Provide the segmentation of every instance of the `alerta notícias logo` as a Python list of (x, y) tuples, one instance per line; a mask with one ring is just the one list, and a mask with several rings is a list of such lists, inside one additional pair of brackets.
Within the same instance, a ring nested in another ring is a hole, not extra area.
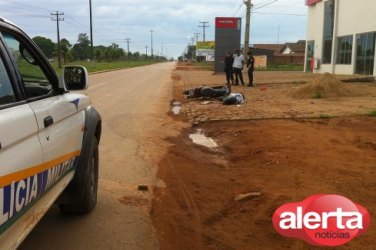
[(321, 194), (312, 196), (298, 203), (291, 203), (283, 205), (276, 210), (273, 216), (273, 226), (278, 233), (286, 237), (301, 239), (312, 245), (321, 246), (339, 246), (345, 244), (366, 231), (370, 224), (370, 214), (363, 206), (354, 203), (345, 197), (338, 195), (328, 195)]

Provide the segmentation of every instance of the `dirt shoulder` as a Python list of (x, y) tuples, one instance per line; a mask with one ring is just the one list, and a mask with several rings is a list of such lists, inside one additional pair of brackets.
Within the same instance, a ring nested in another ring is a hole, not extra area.
[[(175, 71), (174, 75), (175, 79), (181, 78), (181, 81), (175, 81), (175, 93), (174, 97), (185, 104), (187, 118), (192, 124), (196, 121), (219, 120), (265, 119), (278, 118), (305, 118), (345, 116), (363, 115), (371, 111), (376, 109), (376, 83), (348, 83), (348, 88), (352, 90), (354, 96), (338, 98), (316, 98), (304, 99), (294, 98), (293, 93), (298, 89), (303, 87), (307, 82), (312, 81), (315, 75), (301, 72), (255, 72), (255, 80), (256, 86), (253, 88), (248, 88), (241, 86), (232, 86), (232, 92), (240, 92), (245, 95), (246, 103), (240, 106), (228, 106), (224, 107), (221, 102), (214, 101), (206, 105), (202, 105), (202, 100), (185, 100), (180, 93), (186, 89), (202, 86), (213, 86), (224, 85), (225, 81), (223, 75), (214, 75), (208, 71)], [(343, 76), (338, 77), (344, 79), (349, 77)]]
[[(352, 82), (351, 87), (359, 88), (360, 96), (332, 99), (296, 99), (291, 96), (291, 90), (298, 87), (298, 82), (309, 81), (311, 74), (277, 72), (256, 74), (256, 80), (258, 84), (255, 88), (235, 87), (233, 91), (242, 91), (248, 98), (245, 104), (238, 106), (224, 106), (219, 102), (213, 102), (203, 106), (202, 100), (185, 100), (181, 94), (183, 89), (203, 84), (208, 85), (219, 85), (224, 79), (224, 75), (213, 75), (209, 72), (190, 71), (174, 71), (174, 99), (183, 103), (183, 112), (174, 118), (191, 122), (193, 126), (182, 131), (181, 136), (168, 138), (168, 142), (172, 145), (160, 164), (158, 176), (166, 183), (167, 188), (159, 188), (155, 190), (156, 197), (153, 203), (152, 218), (159, 235), (162, 249), (313, 249), (301, 240), (284, 238), (275, 232), (272, 225), (272, 215), (278, 207), (288, 202), (298, 202), (311, 195), (321, 193), (342, 195), (366, 207), (373, 218), (376, 214), (376, 183), (375, 178), (376, 150), (375, 117), (358, 116), (376, 109), (376, 85)], [(375, 234), (376, 229), (372, 224), (367, 233), (355, 239), (340, 249), (372, 249), (376, 244)], [(219, 146), (215, 150), (193, 144), (188, 135), (194, 132), (200, 128), (204, 134), (216, 141)], [(237, 196), (252, 192), (261, 194), (245, 200), (237, 201)], [(336, 116), (330, 119), (319, 119), (321, 115)]]

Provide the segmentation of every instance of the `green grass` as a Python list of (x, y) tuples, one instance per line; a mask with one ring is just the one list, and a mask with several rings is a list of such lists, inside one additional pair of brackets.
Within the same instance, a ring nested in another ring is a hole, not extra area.
[[(77, 61), (67, 64), (68, 65), (78, 65), (83, 66), (87, 69), (89, 73), (93, 73), (98, 72), (110, 70), (123, 69), (136, 67), (148, 65), (158, 62), (154, 61), (132, 61), (108, 62), (93, 62), (81, 61)], [(58, 67), (58, 66), (56, 62), (55, 62), (51, 64), (59, 75), (61, 71)]]
[(303, 71), (304, 67), (303, 65), (287, 64), (269, 64), (268, 63), (267, 68), (257, 68), (254, 70), (259, 71)]
[(314, 99), (321, 99), (322, 97), (322, 95), (320, 91), (319, 90), (315, 91), (315, 92), (313, 96)]
[(376, 110), (374, 110), (370, 112), (366, 115), (373, 117), (376, 117)]
[(319, 118), (324, 119), (328, 119), (333, 118), (333, 116), (326, 114), (321, 114), (319, 117)]
[[(257, 68), (254, 70), (259, 71), (303, 71), (304, 67), (303, 65), (289, 64), (267, 64), (269, 65), (265, 68)], [(212, 62), (196, 62), (192, 65), (198, 67), (199, 67), (205, 70), (214, 70), (214, 63)]]
[[(259, 71), (303, 71), (304, 67), (303, 65), (285, 64), (269, 64), (268, 63), (267, 68), (257, 68), (254, 70)], [(212, 62), (197, 62), (193, 63), (193, 66), (199, 67), (205, 70), (214, 70), (214, 63)]]
[(212, 62), (196, 62), (192, 64), (194, 65), (192, 66), (198, 67), (204, 70), (213, 71), (214, 69), (214, 63)]
[(21, 74), (24, 79), (32, 81), (34, 80), (36, 81), (45, 80), (46, 78), (44, 74), (39, 67), (28, 63), (26, 61), (22, 60), (23, 61), (19, 61), (18, 64)]
[(301, 80), (299, 81), (292, 81), (292, 84), (299, 85), (305, 84), (308, 82), (306, 81)]

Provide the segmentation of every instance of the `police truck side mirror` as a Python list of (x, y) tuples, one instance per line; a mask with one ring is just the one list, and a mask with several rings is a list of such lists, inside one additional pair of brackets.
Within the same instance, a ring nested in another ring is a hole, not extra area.
[(60, 82), (59, 85), (66, 90), (86, 90), (88, 87), (88, 73), (85, 67), (79, 66), (65, 66), (62, 71), (62, 74), (60, 78)]

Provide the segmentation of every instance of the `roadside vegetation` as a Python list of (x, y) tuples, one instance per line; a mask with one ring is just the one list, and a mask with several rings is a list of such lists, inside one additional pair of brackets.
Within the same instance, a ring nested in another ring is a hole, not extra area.
[[(269, 64), (268, 63), (267, 68), (256, 68), (255, 71), (303, 71), (304, 66), (303, 65), (289, 64)], [(200, 62), (193, 62), (192, 65), (201, 68), (202, 70), (206, 70), (210, 71), (214, 70), (214, 63), (212, 62), (208, 62), (202, 61)]]
[[(203, 70), (213, 71), (214, 69), (214, 62), (205, 62), (206, 58), (203, 56), (196, 56), (196, 48), (195, 46), (190, 44), (187, 48), (185, 53), (177, 59), (181, 62), (185, 62), (197, 67), (201, 68)], [(266, 68), (255, 68), (255, 71), (303, 71), (304, 69), (304, 65), (292, 64), (272, 64), (268, 63)]]
[[(148, 65), (159, 62), (161, 61), (143, 60), (141, 61), (128, 61), (106, 62), (99, 62), (81, 61), (77, 61), (66, 64), (67, 65), (77, 65), (84, 66), (88, 71), (88, 73), (93, 73), (112, 70), (131, 68), (136, 67)], [(60, 73), (62, 69), (59, 69), (58, 64), (57, 62), (53, 62), (51, 63), (55, 70), (58, 74)]]
[(259, 71), (303, 71), (304, 67), (303, 65), (289, 64), (269, 64), (268, 63), (267, 68), (257, 68), (254, 70)]
[(60, 49), (59, 51), (57, 44), (47, 38), (39, 36), (33, 38), (34, 41), (48, 58), (57, 73), (59, 74), (61, 70), (58, 65), (58, 56), (60, 51), (61, 62), (62, 66), (67, 65), (81, 65), (86, 67), (89, 73), (118, 69), (122, 69), (147, 65), (160, 62), (167, 61), (166, 57), (154, 55), (153, 58), (149, 55), (138, 52), (125, 52), (118, 44), (113, 43), (109, 46), (105, 46), (101, 45), (93, 47), (93, 51), (91, 51), (90, 40), (86, 33), (79, 33), (76, 43), (72, 44), (65, 38), (61, 39), (60, 44)]
[(334, 116), (327, 114), (321, 114), (319, 117), (319, 118), (324, 119), (329, 119), (334, 118)]
[(214, 69), (214, 63), (212, 62), (208, 62), (202, 61), (200, 62), (194, 62), (193, 65), (194, 66), (201, 68), (203, 70), (213, 71)]
[(375, 117), (376, 117), (376, 110), (374, 110), (370, 112), (369, 111), (368, 116)]

